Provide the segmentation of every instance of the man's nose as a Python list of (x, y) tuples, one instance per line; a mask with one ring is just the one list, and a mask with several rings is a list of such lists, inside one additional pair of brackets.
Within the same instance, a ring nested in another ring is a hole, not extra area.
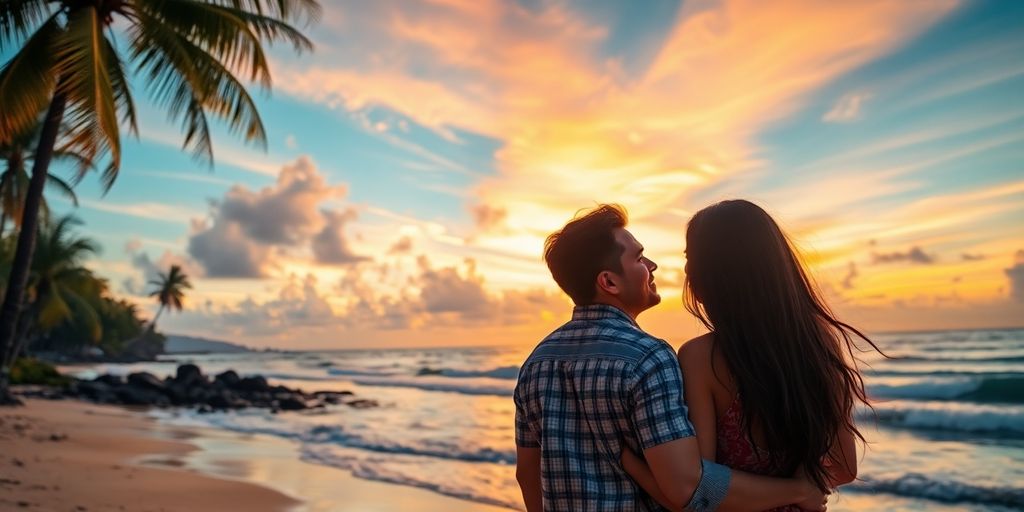
[(655, 271), (658, 267), (658, 265), (652, 260), (648, 258), (645, 258), (648, 267), (650, 272), (651, 272)]

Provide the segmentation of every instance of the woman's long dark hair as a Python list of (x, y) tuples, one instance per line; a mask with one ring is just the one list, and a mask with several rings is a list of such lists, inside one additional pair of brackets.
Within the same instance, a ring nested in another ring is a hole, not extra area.
[(693, 216), (687, 227), (686, 308), (713, 332), (715, 348), (722, 352), (740, 394), (747, 433), (753, 443), (755, 424), (762, 435), (758, 446), (767, 450), (775, 470), (788, 475), (800, 468), (824, 491), (830, 484), (824, 462), (842, 428), (864, 441), (853, 420), (853, 407), (857, 401), (869, 404), (863, 381), (856, 366), (854, 334), (878, 350), (874, 343), (858, 330), (836, 319), (821, 297), (784, 232), (764, 210), (747, 200), (729, 200), (707, 207)]

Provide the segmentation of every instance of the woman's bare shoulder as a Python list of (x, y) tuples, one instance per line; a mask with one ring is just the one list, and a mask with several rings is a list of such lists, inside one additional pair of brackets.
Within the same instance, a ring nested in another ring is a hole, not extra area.
[(678, 358), (681, 364), (684, 368), (696, 365), (700, 367), (706, 366), (711, 356), (713, 344), (713, 333), (708, 333), (689, 340), (682, 345), (678, 351)]

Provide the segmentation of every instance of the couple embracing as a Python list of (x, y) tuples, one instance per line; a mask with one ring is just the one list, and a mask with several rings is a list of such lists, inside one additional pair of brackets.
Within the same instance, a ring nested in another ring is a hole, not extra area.
[(711, 331), (686, 343), (676, 352), (669, 344), (642, 331), (635, 320), (639, 314), (661, 302), (653, 274), (658, 266), (643, 254), (643, 246), (627, 229), (626, 211), (616, 205), (602, 205), (570, 222), (546, 240), (544, 258), (556, 282), (575, 304), (571, 320), (546, 337), (522, 365), (514, 396), (516, 411), (517, 476), (528, 511), (767, 510), (825, 510), (829, 491), (856, 478), (856, 428), (852, 415), (854, 404), (868, 400), (853, 359), (851, 334), (869, 341), (859, 331), (836, 319), (824, 303), (784, 233), (766, 212), (749, 201), (735, 200), (718, 203), (695, 214), (686, 228), (686, 308)]

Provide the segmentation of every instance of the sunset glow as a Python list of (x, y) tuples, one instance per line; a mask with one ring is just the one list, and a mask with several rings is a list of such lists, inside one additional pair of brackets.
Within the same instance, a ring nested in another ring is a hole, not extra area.
[[(541, 262), (542, 240), (580, 210), (602, 202), (620, 203), (631, 213), (630, 228), (656, 262), (662, 304), (639, 319), (645, 329), (676, 343), (699, 331), (680, 303), (685, 223), (694, 212), (720, 199), (740, 197), (756, 201), (774, 215), (801, 248), (827, 298), (842, 318), (869, 331), (1024, 326), (1024, 4), (920, 0), (851, 2), (651, 1), (640, 10), (625, 2), (457, 0), (383, 1), (325, 0), (323, 20), (309, 32), (317, 47), (312, 54), (273, 53), (274, 93), (257, 98), (270, 141), (267, 153), (243, 146), (223, 129), (215, 133), (213, 173), (180, 152), (181, 135), (150, 102), (139, 101), (140, 140), (125, 140), (121, 176), (108, 195), (89, 177), (79, 191), (83, 231), (106, 248), (90, 265), (120, 295), (155, 311), (144, 284), (171, 263), (180, 263), (195, 284), (183, 313), (161, 319), (165, 331), (282, 348), (508, 344), (528, 346), (565, 320), (570, 307)], [(55, 210), (73, 210), (54, 196)]]

